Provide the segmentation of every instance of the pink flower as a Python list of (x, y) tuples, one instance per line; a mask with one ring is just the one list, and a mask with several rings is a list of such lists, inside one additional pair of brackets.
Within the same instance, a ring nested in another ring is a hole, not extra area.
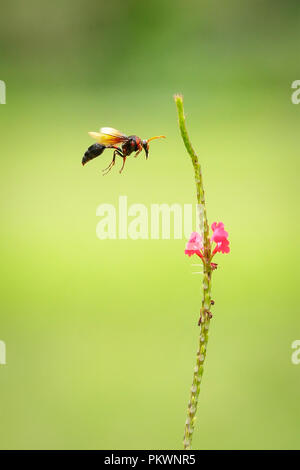
[(218, 252), (225, 253), (229, 253), (230, 251), (229, 245), (228, 234), (229, 233), (224, 230), (224, 224), (221, 222), (218, 223), (214, 222), (211, 227), (213, 231), (213, 234), (211, 238), (211, 242), (215, 242), (217, 244), (216, 245), (213, 251), (213, 255)]
[(202, 236), (197, 232), (192, 232), (190, 236), (190, 238), (186, 245), (185, 253), (189, 256), (196, 254), (201, 257), (204, 255), (200, 251), (203, 250)]
[(229, 238), (228, 237), (228, 233), (224, 230), (224, 224), (221, 222), (218, 223), (214, 222), (211, 227), (213, 231), (213, 234), (211, 238), (211, 241), (215, 241), (216, 243), (221, 242), (225, 239)]
[[(211, 254), (210, 260), (218, 252), (225, 253), (229, 253), (230, 251), (228, 236), (228, 232), (224, 231), (224, 225), (221, 221), (220, 223), (214, 222), (211, 226), (213, 233), (210, 239), (211, 243), (215, 243), (215, 246)], [(204, 255), (203, 251), (204, 247), (201, 235), (197, 232), (192, 232), (189, 240), (186, 245), (185, 252), (188, 256), (193, 256), (191, 255), (196, 254), (204, 261)], [(218, 266), (214, 263), (211, 264), (213, 271)]]

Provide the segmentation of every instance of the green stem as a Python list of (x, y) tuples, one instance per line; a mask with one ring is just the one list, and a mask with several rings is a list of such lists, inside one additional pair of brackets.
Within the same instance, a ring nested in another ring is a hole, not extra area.
[(174, 98), (176, 103), (178, 114), (180, 131), (185, 146), (191, 158), (194, 169), (197, 195), (199, 222), (201, 234), (203, 238), (204, 252), (204, 256), (203, 263), (204, 267), (203, 286), (203, 293), (199, 324), (200, 328), (199, 344), (196, 359), (196, 365), (194, 371), (193, 380), (187, 414), (184, 433), (184, 449), (190, 449), (191, 447), (200, 390), (203, 372), (203, 367), (206, 356), (208, 339), (208, 334), (211, 316), (210, 312), (211, 302), (211, 278), (212, 274), (211, 265), (211, 248), (209, 236), (209, 228), (205, 204), (205, 196), (203, 186), (203, 181), (200, 163), (190, 141), (187, 131), (185, 121), (183, 105), (183, 97), (175, 94)]
[(183, 104), (183, 97), (180, 95), (175, 95), (174, 97), (177, 108), (178, 113), (179, 125), (181, 133), (182, 138), (185, 146), (191, 158), (194, 169), (196, 189), (197, 194), (198, 212), (199, 218), (200, 232), (203, 238), (204, 246), (204, 252), (207, 258), (209, 257), (210, 247), (209, 232), (209, 228), (206, 211), (205, 202), (205, 196), (203, 184), (203, 180), (200, 163), (190, 141), (186, 127)]

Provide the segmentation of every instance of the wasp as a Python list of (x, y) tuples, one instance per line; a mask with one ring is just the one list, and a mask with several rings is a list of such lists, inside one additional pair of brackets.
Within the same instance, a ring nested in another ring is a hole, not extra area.
[(165, 136), (156, 136), (143, 140), (139, 137), (135, 135), (128, 136), (113, 128), (107, 127), (102, 127), (99, 132), (89, 132), (89, 135), (94, 138), (97, 142), (89, 147), (85, 153), (82, 160), (82, 165), (102, 154), (105, 149), (113, 148), (113, 157), (108, 167), (103, 170), (103, 174), (107, 174), (112, 169), (115, 164), (116, 156), (119, 155), (123, 160), (122, 166), (119, 172), (122, 173), (128, 156), (135, 152), (134, 157), (137, 157), (143, 149), (147, 160), (149, 153), (149, 142), (155, 139), (161, 138), (165, 138)]

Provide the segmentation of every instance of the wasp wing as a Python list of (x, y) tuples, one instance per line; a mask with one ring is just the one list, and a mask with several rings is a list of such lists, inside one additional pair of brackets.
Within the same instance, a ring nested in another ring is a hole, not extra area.
[(116, 129), (109, 127), (104, 127), (100, 129), (100, 133), (103, 135), (105, 140), (115, 142), (113, 143), (118, 143), (126, 141), (128, 139), (127, 135), (126, 135), (122, 133)]
[(101, 128), (99, 133), (95, 132), (89, 132), (89, 135), (94, 138), (97, 142), (103, 145), (109, 146), (110, 145), (115, 145), (119, 143), (127, 140), (127, 136), (119, 131), (113, 128), (109, 127), (105, 127)]
[(100, 133), (112, 136), (117, 137), (123, 140), (127, 139), (127, 136), (116, 129), (115, 129), (111, 127), (103, 127), (100, 129)]

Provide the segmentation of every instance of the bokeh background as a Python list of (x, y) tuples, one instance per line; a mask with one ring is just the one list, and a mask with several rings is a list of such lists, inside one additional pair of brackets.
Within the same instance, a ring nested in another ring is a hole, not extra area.
[[(180, 449), (197, 347), (201, 276), (193, 275), (192, 260), (184, 256), (185, 240), (99, 240), (96, 236), (96, 207), (102, 203), (117, 204), (119, 195), (127, 195), (129, 203), (194, 203), (195, 195), (192, 167), (179, 135), (173, 93), (184, 93), (188, 129), (203, 166), (209, 220), (222, 220), (230, 234), (232, 253), (218, 256), (219, 267), (213, 281), (214, 312), (193, 448), (198, 449), (299, 448), (300, 424), (299, 394), (300, 366), (291, 364), (292, 342), (300, 338), (298, 248), (299, 106), (291, 104), (291, 82), (299, 78), (299, 44), (300, 4), (296, 1), (210, 1), (64, 0), (49, 2), (12, 0), (1, 5), (0, 26), (1, 78), (7, 85), (7, 105), (0, 105), (1, 133), (1, 314), (0, 339), (7, 343), (7, 365), (0, 368), (0, 448), (45, 449)], [(100, 172), (111, 160), (105, 153), (82, 169), (81, 157), (92, 141), (86, 133), (106, 124), (143, 137), (164, 133), (168, 139), (152, 143), (149, 161), (129, 159), (121, 177), (116, 169), (103, 179)]]

